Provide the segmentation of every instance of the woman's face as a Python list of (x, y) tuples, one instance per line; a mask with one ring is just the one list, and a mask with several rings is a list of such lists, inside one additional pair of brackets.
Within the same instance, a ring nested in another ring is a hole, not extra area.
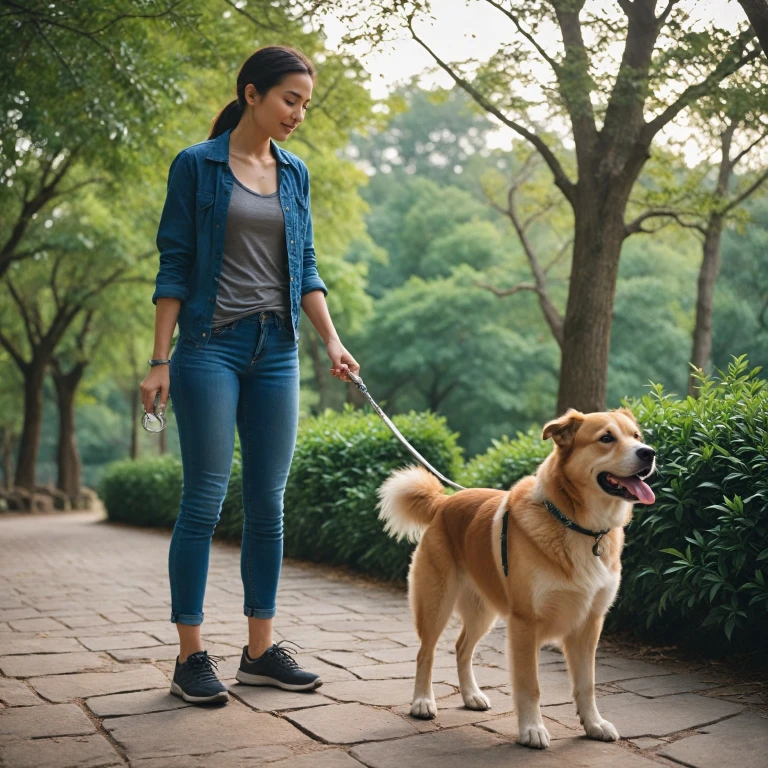
[(246, 87), (245, 95), (248, 102), (253, 108), (253, 119), (258, 127), (276, 141), (285, 141), (303, 120), (312, 94), (313, 83), (311, 77), (304, 73), (293, 73), (285, 76), (282, 82), (270, 89), (262, 101), (252, 84)]

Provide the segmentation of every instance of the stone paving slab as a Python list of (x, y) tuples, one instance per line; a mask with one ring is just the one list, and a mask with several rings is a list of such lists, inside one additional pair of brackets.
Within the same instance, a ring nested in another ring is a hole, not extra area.
[(80, 708), (72, 704), (61, 704), (57, 705), (43, 705), (31, 707), (8, 708), (0, 711), (0, 743), (20, 739), (37, 739), (46, 737), (88, 734), (95, 732), (96, 728)]
[(106, 717), (144, 714), (193, 706), (178, 697), (171, 694), (164, 679), (162, 688), (98, 696), (86, 699), (85, 704), (97, 717)]
[(258, 745), (300, 745), (310, 741), (309, 737), (285, 720), (269, 714), (256, 713), (237, 701), (231, 702), (227, 705), (215, 707), (193, 707), (156, 713), (107, 719), (103, 723), (104, 727), (125, 750), (130, 761), (140, 758), (203, 754)]
[(703, 733), (686, 737), (659, 750), (658, 754), (684, 764), (698, 768), (720, 768), (731, 764), (740, 768), (764, 768), (768, 762), (768, 718), (755, 713), (747, 713), (700, 729)]
[(98, 654), (89, 652), (76, 652), (72, 653), (27, 655), (23, 656), (10, 656), (0, 657), (0, 672), (9, 677), (26, 677), (65, 674), (101, 668), (109, 666), (109, 662)]
[(59, 675), (30, 679), (29, 683), (40, 695), (52, 702), (64, 702), (88, 696), (167, 687), (166, 677), (161, 671), (150, 665), (137, 665), (122, 671), (85, 673), (68, 675)]
[[(739, 713), (743, 708), (730, 702), (692, 694), (680, 694), (648, 700), (631, 693), (622, 693), (599, 698), (598, 706), (601, 715), (614, 724), (622, 738), (636, 738), (642, 736), (666, 736), (677, 732), (700, 727)], [(543, 708), (543, 714), (575, 729), (579, 723), (573, 704)]]
[(337, 744), (348, 744), (395, 739), (418, 733), (418, 729), (409, 722), (386, 709), (367, 706), (355, 703), (348, 704), (334, 704), (323, 707), (292, 711), (285, 715), (286, 719), (296, 724), (306, 733), (323, 742)]
[(0, 701), (9, 707), (32, 706), (39, 704), (44, 703), (24, 682), (17, 680), (4, 678), (0, 678)]
[(280, 768), (411, 768), (535, 767), (546, 768), (645, 768), (674, 761), (698, 768), (754, 768), (753, 754), (765, 755), (766, 722), (744, 701), (736, 703), (722, 699), (728, 679), (717, 680), (716, 697), (709, 694), (711, 672), (681, 675), (673, 665), (621, 658), (605, 648), (598, 651), (597, 675), (600, 712), (615, 723), (624, 738), (608, 745), (585, 738), (574, 709), (565, 658), (552, 646), (540, 651), (539, 674), (544, 716), (553, 741), (550, 749), (540, 753), (517, 745), (517, 719), (513, 709), (503, 620), (479, 642), (473, 668), (493, 707), (485, 712), (466, 709), (458, 691), (455, 648), (460, 623), (453, 617), (438, 643), (433, 682), (439, 710), (433, 721), (409, 717), (418, 644), (404, 592), (332, 574), (328, 569), (286, 562), (281, 577), (274, 639), (299, 643), (298, 662), (324, 676), (322, 689), (308, 694), (242, 685), (233, 680), (248, 633), (242, 607), (238, 548), (214, 542), (211, 555), (203, 639), (209, 652), (222, 656), (220, 678), (231, 688), (231, 701), (224, 707), (192, 707), (168, 692), (177, 652), (177, 632), (171, 621), (166, 570), (169, 533), (97, 523), (98, 513), (46, 515), (44, 528), (35, 516), (0, 518), (0, 671), (0, 766), (47, 768), (113, 768), (247, 768), (270, 765)]
[(15, 742), (0, 747), (0, 765), (16, 768), (108, 768), (125, 765), (124, 761), (105, 737), (99, 734), (88, 736), (81, 736), (50, 739), (39, 739), (32, 742)]

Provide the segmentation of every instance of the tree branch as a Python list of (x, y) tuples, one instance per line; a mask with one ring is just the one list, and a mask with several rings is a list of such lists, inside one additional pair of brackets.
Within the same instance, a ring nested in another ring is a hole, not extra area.
[(681, 95), (660, 114), (649, 122), (646, 122), (641, 132), (641, 143), (648, 146), (659, 131), (676, 117), (684, 108), (688, 106), (701, 96), (709, 92), (713, 87), (751, 61), (759, 55), (760, 49), (756, 48), (746, 53), (742, 53), (745, 47), (754, 37), (753, 30), (749, 28), (740, 34), (733, 45), (710, 74), (700, 82), (685, 89)]
[(768, 178), (768, 169), (766, 169), (747, 189), (731, 201), (722, 209), (721, 213), (725, 215), (741, 204), (745, 200), (753, 194)]
[(636, 233), (642, 233), (651, 234), (659, 230), (650, 230), (642, 227), (642, 223), (652, 218), (661, 217), (665, 217), (673, 219), (681, 226), (697, 230), (704, 235), (706, 232), (705, 228), (699, 224), (685, 221), (680, 218), (684, 215), (695, 215), (672, 210), (661, 209), (647, 211), (625, 225), (625, 238)]
[(492, 104), (476, 89), (467, 81), (455, 73), (452, 68), (433, 52), (415, 32), (412, 23), (414, 15), (410, 14), (407, 20), (409, 29), (414, 40), (423, 47), (442, 69), (485, 110), (496, 117), (507, 126), (530, 142), (539, 152), (554, 175), (555, 183), (572, 205), (575, 205), (575, 186), (568, 177), (561, 165), (551, 150), (542, 138), (523, 126), (510, 119)]

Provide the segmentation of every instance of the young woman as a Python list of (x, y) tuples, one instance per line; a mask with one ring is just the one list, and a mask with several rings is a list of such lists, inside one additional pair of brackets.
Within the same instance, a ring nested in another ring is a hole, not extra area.
[[(191, 702), (227, 701), (229, 693), (215, 675), (216, 660), (203, 649), (200, 632), (211, 540), (228, 485), (236, 426), (242, 448), (242, 496), (245, 516), (241, 552), (241, 569), (249, 634), (236, 678), (242, 683), (275, 686), (291, 690), (311, 690), (322, 684), (318, 675), (301, 669), (283, 646), (273, 643), (272, 627), (282, 555), (283, 496), (296, 441), (299, 397), (298, 326), (302, 308), (325, 343), (333, 376), (345, 381), (360, 368), (338, 339), (325, 302), (326, 288), (316, 268), (307, 166), (297, 157), (273, 143), (286, 140), (304, 119), (312, 94), (316, 70), (303, 54), (287, 47), (273, 46), (257, 50), (243, 65), (237, 77), (237, 97), (215, 118), (209, 138), (182, 151), (172, 162), (157, 239), (161, 259), (153, 300), (156, 305), (155, 343), (149, 372), (141, 387), (144, 409), (151, 414), (157, 393), (163, 410), (170, 392), (177, 421), (183, 465), (183, 493), (169, 552), (171, 619), (178, 628), (180, 646), (171, 691)], [(169, 361), (170, 342), (177, 321), (180, 336)]]

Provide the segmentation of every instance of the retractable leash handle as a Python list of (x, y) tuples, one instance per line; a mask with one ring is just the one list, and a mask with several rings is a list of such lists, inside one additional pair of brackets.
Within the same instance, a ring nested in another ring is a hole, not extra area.
[(347, 372), (352, 381), (367, 399), (375, 411), (395, 436), (414, 457), (428, 470), (444, 483), (457, 490), (465, 490), (465, 488), (447, 478), (430, 464), (420, 453), (413, 448), (393, 423), (373, 399), (368, 390), (361, 377), (350, 371)]

